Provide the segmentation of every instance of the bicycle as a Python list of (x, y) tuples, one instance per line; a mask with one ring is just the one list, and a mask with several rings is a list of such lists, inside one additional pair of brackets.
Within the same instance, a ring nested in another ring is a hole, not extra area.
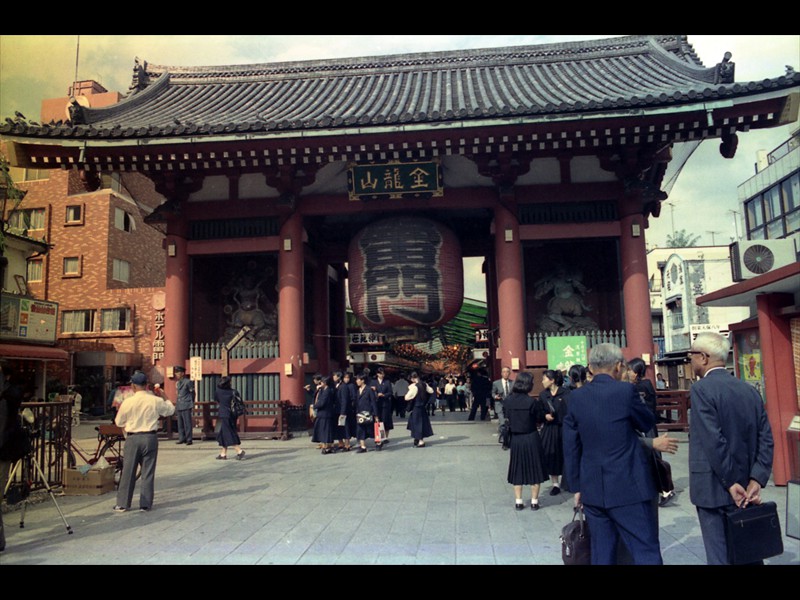
[[(66, 448), (67, 468), (76, 468), (77, 462), (76, 453), (86, 464), (94, 465), (102, 458), (106, 460), (108, 464), (114, 468), (114, 483), (118, 486), (123, 467), (123, 449), (125, 438), (123, 429), (114, 424), (96, 426), (98, 444), (94, 451), (91, 455), (74, 440), (70, 438), (69, 447)], [(139, 467), (136, 474), (136, 480), (142, 475)]]

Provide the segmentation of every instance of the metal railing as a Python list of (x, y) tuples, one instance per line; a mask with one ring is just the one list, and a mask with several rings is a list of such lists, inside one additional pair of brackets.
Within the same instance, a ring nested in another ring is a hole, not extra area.
[[(229, 359), (252, 359), (275, 358), (279, 357), (279, 345), (277, 340), (266, 340), (264, 341), (244, 341), (240, 343), (229, 352)], [(198, 356), (205, 360), (220, 360), (222, 357), (222, 350), (225, 344), (217, 343), (194, 343), (189, 345), (189, 350), (190, 356)]]
[(33, 463), (33, 458), (37, 462), (48, 485), (53, 487), (62, 485), (66, 458), (66, 452), (70, 445), (71, 438), (72, 404), (68, 401), (54, 401), (52, 402), (26, 402), (21, 405), (21, 409), (26, 418), (25, 423), (30, 433), (32, 445), (32, 452), (21, 461), (21, 468), (16, 469), (14, 479), (31, 482), (31, 491), (47, 489)]
[(627, 340), (625, 330), (614, 330), (602, 331), (595, 330), (591, 331), (561, 332), (535, 332), (527, 334), (527, 351), (546, 351), (547, 337), (584, 336), (587, 338), (587, 349), (601, 343), (612, 343), (622, 347), (627, 347)]

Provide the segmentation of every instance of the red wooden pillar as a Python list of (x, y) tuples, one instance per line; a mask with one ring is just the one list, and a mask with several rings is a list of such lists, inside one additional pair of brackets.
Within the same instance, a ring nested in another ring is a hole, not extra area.
[(303, 386), (304, 295), (303, 290), (304, 266), (303, 233), (302, 218), (300, 214), (294, 212), (282, 226), (280, 232), (280, 245), (278, 261), (278, 291), (279, 295), (278, 320), (280, 359), (283, 366), (280, 376), (281, 400), (288, 400), (294, 405), (302, 406), (305, 402)]
[(526, 368), (526, 322), (524, 308), (522, 250), (519, 233), (519, 224), (516, 216), (499, 202), (495, 210), (494, 234), (495, 268), (497, 287), (497, 304), (499, 327), (499, 342), (496, 357), (500, 365), (520, 370)]
[(762, 358), (762, 366), (765, 385), (766, 408), (774, 440), (773, 478), (775, 485), (786, 485), (791, 476), (791, 467), (790, 448), (787, 438), (787, 428), (797, 411), (798, 401), (798, 392), (794, 385), (792, 376), (794, 372), (793, 353), (789, 320), (779, 314), (781, 308), (794, 305), (793, 294), (774, 293), (756, 295), (756, 301)]
[(637, 200), (623, 203), (622, 217), (620, 221), (620, 253), (623, 299), (625, 321), (624, 325), (627, 339), (627, 359), (649, 355), (651, 363), (647, 370), (652, 378), (654, 360), (649, 287), (648, 280), (644, 231), (645, 218), (641, 213), (641, 202)]
[[(164, 314), (164, 333), (165, 341), (163, 362), (166, 367), (183, 366), (188, 369), (189, 321), (190, 308), (189, 302), (190, 263), (185, 237), (180, 230), (175, 233), (168, 233), (165, 240), (167, 249), (166, 264), (166, 304)], [(165, 395), (174, 401), (177, 397), (175, 381), (171, 379), (165, 379)]]

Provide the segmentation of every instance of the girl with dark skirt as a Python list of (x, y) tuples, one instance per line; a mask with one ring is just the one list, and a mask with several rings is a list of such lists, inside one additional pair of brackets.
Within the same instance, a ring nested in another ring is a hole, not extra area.
[[(350, 377), (350, 373), (343, 373), (339, 370), (333, 374), (334, 383), (336, 391), (337, 416), (337, 421), (335, 439), (340, 440), (340, 444), (339, 449), (346, 451), (351, 451), (351, 438), (355, 437), (356, 430), (355, 409), (355, 395), (351, 394)], [(344, 421), (343, 426), (337, 423)]]
[(410, 381), (409, 390), (405, 396), (405, 400), (410, 402), (410, 413), (407, 424), (407, 428), (411, 433), (415, 447), (425, 447), (424, 438), (433, 436), (433, 432), (427, 408), (429, 396), (434, 395), (434, 389), (424, 381), (421, 381), (417, 373), (413, 372), (410, 376)]
[[(375, 393), (368, 384), (369, 375), (363, 372), (356, 375), (356, 383), (358, 396), (356, 402), (356, 414), (357, 418), (356, 433), (356, 437), (359, 443), (359, 448), (358, 453), (363, 453), (367, 452), (366, 441), (369, 438), (374, 438), (374, 423), (378, 408)], [(371, 419), (364, 421), (358, 418), (361, 413), (368, 413), (371, 417)], [(376, 447), (380, 450), (380, 445)]]
[(331, 391), (333, 395), (335, 406), (335, 420), (333, 424), (334, 451), (350, 451), (350, 445), (349, 438), (346, 437), (345, 427), (346, 419), (346, 401), (343, 407), (342, 400), (343, 396), (346, 400), (347, 393), (342, 381), (343, 375), (341, 371), (336, 371), (332, 375)]
[(312, 437), (312, 442), (322, 443), (321, 454), (329, 454), (333, 453), (334, 429), (338, 417), (338, 413), (336, 405), (335, 390), (331, 387), (333, 383), (332, 378), (328, 377), (323, 377), (316, 399), (314, 406), (316, 414)]
[(531, 510), (539, 510), (539, 498), (540, 484), (549, 478), (542, 461), (543, 450), (538, 428), (545, 418), (541, 402), (529, 395), (533, 387), (533, 379), (531, 373), (523, 371), (517, 374), (510, 393), (503, 401), (503, 410), (511, 431), (509, 456), (508, 481), (514, 488), (516, 510), (523, 510), (522, 489), (524, 485), (531, 485)]
[(393, 387), (390, 381), (385, 377), (385, 373), (383, 367), (379, 367), (376, 373), (376, 377), (372, 382), (373, 390), (376, 396), (378, 419), (384, 424), (385, 434), (381, 445), (388, 443), (390, 431), (393, 429)]
[(542, 384), (544, 388), (539, 397), (544, 413), (544, 422), (540, 432), (544, 452), (543, 457), (544, 465), (552, 483), (550, 495), (556, 495), (560, 493), (560, 477), (563, 471), (564, 460), (562, 442), (562, 422), (567, 413), (566, 397), (569, 391), (563, 386), (563, 374), (556, 370), (546, 370), (542, 376)]
[(231, 387), (231, 378), (227, 376), (223, 376), (219, 381), (216, 388), (214, 398), (218, 405), (218, 425), (217, 440), (220, 447), (220, 452), (216, 458), (219, 460), (226, 460), (228, 447), (233, 447), (236, 452), (236, 458), (240, 460), (244, 458), (245, 452), (240, 446), (241, 442), (237, 430), (237, 422), (238, 418), (233, 413), (231, 406), (232, 397), (239, 392)]

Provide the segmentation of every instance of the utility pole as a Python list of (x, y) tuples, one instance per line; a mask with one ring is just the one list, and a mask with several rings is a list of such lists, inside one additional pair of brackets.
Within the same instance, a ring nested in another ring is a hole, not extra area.
[(732, 213), (734, 222), (735, 229), (736, 241), (739, 241), (740, 238), (738, 228), (738, 221), (739, 211), (734, 210), (729, 208), (728, 212)]
[(675, 236), (674, 215), (674, 203), (670, 202), (666, 202), (666, 204), (670, 207), (671, 225), (671, 233), (673, 240)]
[(715, 231), (706, 231), (707, 234), (708, 232), (711, 236), (712, 242), (712, 246), (715, 245), (715, 234), (719, 233), (721, 232)]

